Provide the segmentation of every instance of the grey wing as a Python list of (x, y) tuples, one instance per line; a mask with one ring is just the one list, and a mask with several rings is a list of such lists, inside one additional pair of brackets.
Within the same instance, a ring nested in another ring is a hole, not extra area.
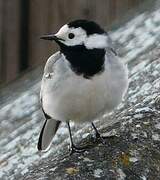
[(44, 74), (51, 73), (53, 73), (54, 68), (54, 64), (59, 60), (63, 57), (62, 56), (60, 52), (59, 51), (57, 52), (51, 56), (49, 58), (46, 63), (44, 70)]
[(45, 81), (46, 81), (52, 77), (53, 75), (54, 77), (54, 73), (55, 65), (59, 62), (57, 61), (61, 61), (63, 58), (63, 57), (59, 51), (57, 52), (50, 57), (49, 58), (47, 61), (45, 66), (43, 75), (41, 83), (40, 98), (42, 101), (43, 97), (43, 90), (45, 85)]
[(54, 65), (58, 59), (59, 60), (61, 57), (61, 56), (60, 52), (57, 52), (49, 58), (45, 66), (44, 70), (44, 74), (42, 80), (40, 95), (41, 103), (43, 112), (45, 117), (45, 121), (39, 136), (38, 144), (37, 147), (39, 151), (47, 150), (49, 147), (53, 138), (57, 131), (61, 122), (61, 121), (56, 120), (52, 119), (49, 115), (47, 115), (43, 109), (43, 82), (44, 78), (49, 78), (50, 74), (54, 72)]

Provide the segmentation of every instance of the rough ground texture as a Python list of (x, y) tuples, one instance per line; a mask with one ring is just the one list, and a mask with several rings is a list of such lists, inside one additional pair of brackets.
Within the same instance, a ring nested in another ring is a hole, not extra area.
[[(112, 114), (105, 114), (97, 120), (95, 120), (96, 124), (103, 136), (108, 136), (115, 135), (115, 138), (106, 138), (106, 146), (95, 141), (91, 132), (90, 124), (84, 125), (72, 125), (72, 129), (74, 133), (74, 139), (77, 144), (84, 145), (89, 145), (90, 147), (86, 152), (80, 155), (76, 154), (69, 156), (67, 147), (68, 145), (68, 132), (64, 123), (62, 124), (56, 135), (50, 150), (46, 153), (39, 153), (36, 148), (38, 137), (43, 120), (43, 116), (40, 109), (39, 100), (40, 77), (42, 72), (41, 68), (30, 73), (16, 82), (0, 91), (0, 107), (0, 179), (5, 180), (11, 179), (40, 180), (51, 179), (55, 180), (74, 179), (87, 180), (85, 179), (125, 180), (155, 180), (160, 179), (160, 44), (160, 10), (153, 8), (150, 12), (146, 12), (138, 16), (112, 33), (112, 38), (123, 48), (119, 50), (123, 59), (128, 62), (130, 75), (130, 85), (126, 99)], [(106, 124), (106, 119), (110, 120), (110, 124)]]
[[(146, 63), (137, 73), (134, 73), (135, 69), (130, 72), (132, 73), (131, 77), (130, 88), (128, 98), (125, 103), (126, 104), (121, 106), (115, 113), (104, 117), (99, 124), (103, 137), (112, 134), (116, 135), (116, 137), (106, 139), (107, 145), (97, 144), (89, 135), (80, 143), (83, 145), (90, 144), (90, 149), (85, 153), (80, 155), (76, 153), (69, 158), (66, 146), (64, 145), (60, 148), (58, 153), (53, 154), (39, 162), (38, 165), (30, 168), (29, 173), (26, 174), (24, 179), (85, 179), (94, 179), (98, 178), (105, 179), (140, 179), (158, 179), (160, 176), (160, 90), (160, 78), (159, 74), (160, 70), (160, 58), (156, 57), (153, 59), (149, 59), (153, 62)], [(120, 121), (109, 127), (105, 127), (105, 119), (107, 118), (114, 120)], [(85, 132), (85, 128), (81, 131)], [(159, 56), (160, 54), (160, 48), (159, 50)]]

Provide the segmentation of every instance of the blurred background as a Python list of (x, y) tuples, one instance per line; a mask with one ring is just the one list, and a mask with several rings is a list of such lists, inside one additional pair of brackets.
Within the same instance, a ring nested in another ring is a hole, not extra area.
[(72, 0), (68, 1), (64, 0), (48, 0), (44, 1), (40, 0), (0, 0), (0, 86), (15, 79), (20, 75), (30, 69), (46, 62), (47, 58), (56, 50), (56, 45), (40, 40), (39, 37), (44, 34), (51, 32), (55, 32), (64, 24), (74, 19), (82, 18), (95, 20), (97, 22), (108, 30), (115, 28), (120, 23), (121, 23), (129, 18), (134, 16), (134, 11), (136, 14), (138, 7), (143, 7), (143, 2), (152, 2), (148, 0), (83, 0)]

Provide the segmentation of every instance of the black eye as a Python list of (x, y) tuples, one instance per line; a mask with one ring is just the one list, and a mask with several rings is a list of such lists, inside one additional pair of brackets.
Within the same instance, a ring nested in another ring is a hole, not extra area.
[(69, 33), (68, 36), (69, 39), (72, 39), (76, 36), (72, 33)]

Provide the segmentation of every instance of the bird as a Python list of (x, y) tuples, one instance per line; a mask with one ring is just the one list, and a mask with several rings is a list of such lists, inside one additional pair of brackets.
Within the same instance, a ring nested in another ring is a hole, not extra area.
[(97, 137), (101, 138), (101, 136), (93, 121), (99, 116), (104, 113), (113, 111), (121, 102), (128, 88), (128, 71), (127, 67), (119, 57), (113, 47), (111, 39), (107, 32), (97, 23), (91, 20), (79, 19), (70, 22), (62, 26), (57, 33), (45, 34), (40, 39), (53, 41), (57, 43), (59, 47), (59, 51), (49, 57), (44, 68), (44, 72), (41, 83), (40, 97), (42, 110), (45, 118), (44, 124), (40, 133), (37, 147), (39, 151), (46, 151), (48, 150), (57, 131), (60, 126), (61, 122), (66, 122), (69, 131), (70, 143), (70, 150), (71, 154), (75, 152), (77, 153), (85, 151), (85, 147), (78, 147), (74, 144), (71, 131), (70, 122), (79, 123), (90, 123), (95, 131)]

